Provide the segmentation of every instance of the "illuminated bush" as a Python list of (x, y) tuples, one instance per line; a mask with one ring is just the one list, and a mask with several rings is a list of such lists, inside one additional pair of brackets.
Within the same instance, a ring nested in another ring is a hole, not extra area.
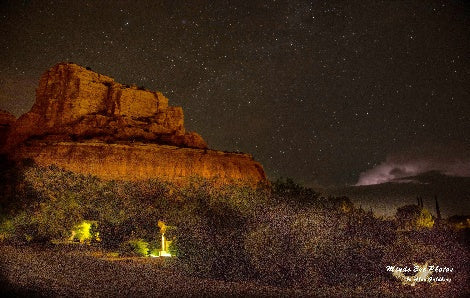
[(407, 230), (425, 228), (432, 228), (434, 224), (434, 221), (430, 212), (426, 209), (417, 205), (407, 205), (401, 207), (397, 209), (396, 216), (397, 221), (401, 228)]
[(0, 241), (4, 239), (8, 238), (13, 235), (15, 230), (14, 225), (12, 221), (7, 219), (1, 219), (0, 222)]
[(19, 240), (27, 238), (36, 241), (46, 242), (55, 239), (69, 239), (71, 231), (75, 229), (75, 239), (85, 241), (89, 236), (85, 235), (84, 229), (75, 226), (85, 219), (100, 224), (100, 237), (106, 247), (116, 248), (124, 241), (133, 235), (145, 239), (153, 239), (159, 236), (157, 221), (161, 214), (169, 211), (168, 202), (170, 198), (166, 184), (155, 180), (139, 182), (109, 181), (104, 181), (95, 177), (76, 174), (53, 166), (47, 167), (28, 166), (22, 170), (22, 175), (16, 189), (16, 194), (18, 198), (15, 203), (18, 209), (10, 208), (7, 215), (11, 218), (15, 229), (15, 237)]
[(149, 250), (149, 256), (150, 256), (154, 257), (159, 256), (161, 249), (161, 243), (162, 245), (161, 239), (156, 239), (154, 240), (149, 242), (148, 246)]
[(145, 241), (142, 239), (130, 239), (121, 245), (121, 251), (124, 255), (145, 257), (149, 255), (149, 243)]
[(434, 220), (433, 220), (432, 216), (428, 210), (424, 208), (423, 207), (416, 221), (416, 226), (420, 228), (432, 228), (434, 224)]
[(72, 235), (69, 240), (77, 240), (81, 243), (86, 242), (96, 241), (99, 240), (99, 233), (97, 230), (97, 226), (98, 226), (96, 221), (83, 221), (79, 224), (75, 225), (73, 229), (72, 230)]

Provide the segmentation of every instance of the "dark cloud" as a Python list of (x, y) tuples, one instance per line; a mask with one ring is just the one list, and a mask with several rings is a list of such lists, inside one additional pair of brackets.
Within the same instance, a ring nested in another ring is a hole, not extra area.
[(406, 176), (412, 174), (411, 172), (406, 171), (406, 169), (404, 170), (400, 168), (394, 168), (390, 170), (389, 174), (395, 176), (402, 176), (400, 177)]

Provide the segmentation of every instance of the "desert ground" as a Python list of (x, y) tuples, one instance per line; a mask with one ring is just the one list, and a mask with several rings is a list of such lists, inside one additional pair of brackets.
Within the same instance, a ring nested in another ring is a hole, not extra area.
[(164, 266), (164, 260), (156, 258), (115, 258), (96, 248), (90, 247), (47, 247), (15, 246), (0, 244), (0, 262), (3, 293), (16, 296), (56, 296), (79, 297), (139, 297), (224, 296), (297, 296), (303, 294), (299, 291), (259, 285), (252, 283), (228, 282), (211, 279), (196, 278), (184, 275)]

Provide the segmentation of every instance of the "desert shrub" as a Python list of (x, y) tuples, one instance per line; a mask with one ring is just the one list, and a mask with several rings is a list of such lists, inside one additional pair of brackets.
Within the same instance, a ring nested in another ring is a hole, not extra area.
[(83, 242), (88, 242), (95, 241), (99, 239), (98, 225), (96, 221), (89, 221), (85, 220), (75, 225), (72, 229), (72, 233), (71, 240), (77, 240), (82, 243)]
[(398, 208), (396, 214), (396, 218), (401, 228), (409, 230), (413, 229), (432, 228), (434, 224), (434, 221), (430, 212), (426, 209), (417, 205), (406, 205)]
[(57, 200), (52, 199), (48, 202), (41, 202), (35, 212), (31, 219), (35, 223), (37, 223), (37, 232), (40, 238), (49, 240), (56, 239), (62, 239), (67, 238), (70, 234), (70, 232), (75, 224), (83, 220), (79, 204), (71, 194), (62, 196), (56, 199)]
[(287, 205), (281, 204), (266, 211), (263, 217), (253, 224), (253, 228), (248, 232), (245, 246), (251, 261), (258, 274), (259, 279), (274, 285), (294, 286), (305, 288), (312, 288), (321, 284), (337, 285), (354, 284), (367, 284), (381, 272), (381, 261), (383, 254), (383, 245), (374, 239), (369, 232), (369, 227), (365, 226), (355, 229), (350, 229), (366, 216), (356, 212), (344, 213), (340, 211), (332, 212), (318, 212), (315, 208), (311, 209), (297, 210)]
[(316, 192), (312, 189), (307, 187), (304, 187), (294, 182), (292, 179), (288, 178), (285, 179), (279, 178), (272, 185), (272, 199), (277, 203), (283, 203), (296, 204), (302, 206), (308, 206), (312, 207), (321, 205), (319, 198), (320, 194)]
[(8, 239), (14, 242), (19, 242), (21, 243), (34, 241), (37, 242), (44, 242), (48, 240), (41, 237), (38, 232), (38, 224), (31, 220), (31, 213), (24, 211), (15, 215), (12, 219), (14, 229), (14, 233)]
[(324, 244), (331, 232), (334, 225), (328, 227), (331, 222), (324, 221), (324, 218), (320, 215), (310, 214), (309, 216), (295, 212), (289, 205), (281, 204), (266, 211), (263, 218), (258, 219), (259, 222), (253, 224), (254, 228), (248, 233), (245, 243), (246, 250), (248, 251), (250, 258), (259, 278), (264, 281), (273, 284), (280, 284), (286, 286), (297, 284), (301, 285), (308, 280), (311, 284), (315, 284), (321, 280), (321, 272), (315, 269), (314, 265), (315, 261), (315, 255)]
[[(256, 271), (257, 277), (261, 280), (273, 284), (290, 285), (294, 276), (301, 278), (303, 274), (299, 270), (298, 257), (301, 252), (299, 242), (296, 241), (292, 227), (294, 220), (294, 214), (288, 211), (288, 206), (282, 206), (286, 208), (275, 208), (266, 212), (266, 218), (259, 219), (260, 223), (252, 223), (253, 227), (248, 233), (245, 240), (245, 248), (249, 256), (250, 261)], [(304, 259), (304, 268), (307, 267), (307, 259)]]
[(211, 242), (212, 238), (210, 235), (201, 219), (197, 217), (187, 217), (178, 222), (178, 229), (175, 234), (175, 238), (172, 243), (173, 249), (174, 252), (187, 271), (202, 276), (212, 276), (211, 261), (215, 253)]
[(388, 245), (394, 242), (396, 238), (396, 222), (392, 220), (388, 220), (377, 218), (374, 216), (372, 212), (365, 212), (360, 209), (355, 212), (347, 215), (347, 232), (353, 237), (367, 239), (372, 239), (381, 245)]
[(381, 261), (383, 254), (383, 247), (373, 240), (365, 238), (365, 239), (360, 238), (342, 239), (341, 238), (334, 241), (329, 240), (321, 242), (315, 255), (315, 263), (322, 278), (322, 283), (330, 285), (355, 286), (360, 286), (369, 285), (371, 281), (380, 276), (383, 270), (381, 266)]
[(120, 250), (123, 255), (132, 256), (136, 256), (145, 257), (149, 255), (150, 250), (149, 245), (150, 244), (142, 239), (131, 239), (121, 244), (120, 249)]
[(72, 227), (78, 222), (82, 220), (78, 204), (75, 199), (67, 194), (63, 194), (63, 196), (47, 201), (39, 202), (31, 206), (27, 209), (15, 215), (12, 219), (14, 230), (18, 240), (23, 239), (30, 241), (45, 242), (54, 239), (64, 239), (69, 237)]
[(2, 218), (0, 218), (0, 241), (7, 239), (13, 236), (15, 232), (15, 227), (12, 221), (6, 217), (2, 216)]
[(166, 184), (154, 180), (138, 183), (110, 181), (104, 181), (95, 177), (76, 174), (53, 166), (45, 167), (30, 166), (22, 169), (21, 183), (17, 186), (17, 194), (19, 198), (16, 204), (21, 207), (8, 214), (12, 219), (20, 239), (25, 237), (37, 241), (45, 241), (68, 238), (74, 226), (85, 219), (99, 223), (100, 230), (104, 245), (108, 247), (117, 247), (132, 236), (147, 239), (152, 239), (160, 235), (157, 223), (160, 214), (168, 208), (168, 190)]
[(246, 232), (245, 217), (242, 212), (226, 200), (217, 200), (212, 187), (206, 184), (201, 184), (182, 189), (179, 195), (183, 198), (175, 208), (178, 212), (172, 213), (168, 223), (177, 227), (172, 233), (172, 249), (178, 258), (188, 271), (201, 276), (208, 276), (225, 279), (244, 279), (249, 275), (248, 261), (243, 245), (244, 233)]
[(229, 206), (244, 216), (247, 217), (255, 216), (259, 212), (269, 205), (273, 203), (271, 192), (271, 189), (262, 184), (254, 188), (250, 186), (227, 184), (228, 185), (223, 185), (216, 188), (212, 187), (207, 187), (210, 191), (210, 199), (215, 202), (221, 202)]
[(97, 201), (94, 209), (98, 210), (97, 219), (100, 224), (100, 232), (103, 243), (106, 247), (117, 247), (121, 243), (132, 237), (138, 237), (150, 240), (160, 238), (160, 230), (158, 226), (158, 220), (162, 219), (171, 207), (170, 201), (169, 190), (166, 185), (155, 180), (150, 181), (134, 183), (127, 182), (123, 183), (118, 183), (114, 182), (108, 193), (107, 197), (101, 198)]
[(416, 220), (416, 226), (419, 228), (432, 228), (434, 224), (434, 222), (433, 218), (431, 214), (427, 209), (423, 208), (422, 208), (417, 219)]

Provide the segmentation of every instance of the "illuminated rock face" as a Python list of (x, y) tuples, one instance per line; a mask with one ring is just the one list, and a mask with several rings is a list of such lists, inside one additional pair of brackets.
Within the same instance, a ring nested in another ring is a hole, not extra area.
[(36, 93), (36, 101), (30, 112), (23, 115), (11, 125), (4, 150), (14, 159), (32, 158), (40, 165), (55, 165), (78, 173), (95, 175), (105, 179), (136, 180), (155, 178), (171, 181), (179, 181), (190, 176), (200, 176), (206, 178), (218, 177), (221, 182), (241, 181), (252, 184), (266, 180), (262, 166), (246, 154), (228, 153), (207, 149), (206, 143), (199, 134), (185, 132), (183, 111), (181, 107), (172, 107), (168, 105), (168, 99), (159, 92), (153, 92), (116, 83), (112, 78), (98, 74), (90, 70), (74, 64), (60, 63), (42, 75)]
[(32, 136), (46, 136), (50, 139), (58, 140), (71, 139), (77, 140), (84, 139), (98, 139), (109, 142), (121, 140), (140, 140), (148, 142), (195, 148), (207, 148), (205, 141), (196, 133), (186, 133), (184, 126), (184, 118), (182, 108), (169, 106), (167, 98), (161, 93), (142, 90), (117, 83), (112, 78), (99, 74), (75, 64), (67, 63), (61, 63), (46, 71), (41, 77), (36, 93), (36, 101), (30, 112), (20, 117), (13, 127), (9, 144), (17, 144)]
[[(139, 90), (135, 87), (130, 87), (117, 83), (111, 78), (91, 71), (75, 64), (61, 63), (50, 69), (42, 75), (36, 93), (36, 102), (31, 112), (37, 113), (46, 117), (49, 126), (68, 123), (78, 119), (82, 116), (90, 114), (96, 114), (135, 117), (149, 117), (159, 113), (164, 113), (168, 107), (168, 99), (159, 92), (152, 92), (145, 90)], [(182, 122), (176, 122), (174, 130), (182, 130)]]
[(197, 176), (210, 179), (215, 178), (222, 183), (232, 183), (255, 184), (266, 180), (262, 166), (253, 160), (250, 155), (238, 153), (227, 153), (215, 150), (186, 148), (165, 145), (149, 144), (109, 144), (98, 142), (84, 142), (80, 143), (72, 142), (42, 143), (38, 140), (29, 144), (18, 146), (13, 154), (14, 159), (30, 158), (40, 165), (45, 166), (53, 164), (65, 169), (82, 174), (92, 174), (107, 179), (127, 180), (131, 181), (155, 178), (173, 182), (180, 182), (191, 176)]

